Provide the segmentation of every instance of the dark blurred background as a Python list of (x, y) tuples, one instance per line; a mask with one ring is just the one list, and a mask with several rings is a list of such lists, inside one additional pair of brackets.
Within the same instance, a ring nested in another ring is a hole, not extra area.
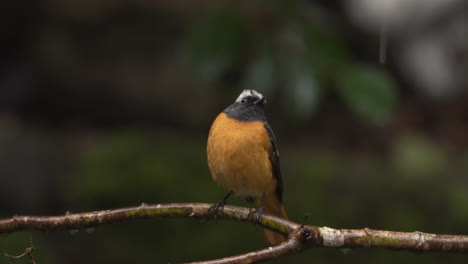
[[(285, 205), (292, 221), (338, 228), (363, 228), (468, 234), (468, 6), (465, 0), (245, 1), (208, 0), (196, 1), (15, 0), (2, 2), (0, 12), (0, 218), (18, 214), (51, 215), (138, 205), (142, 203), (197, 202), (216, 202), (227, 192), (212, 182), (206, 163), (205, 143), (211, 122), (222, 109), (233, 102), (242, 89), (255, 89), (268, 96), (267, 115), (276, 133), (282, 160)], [(0, 237), (0, 263), (11, 262), (2, 253), (21, 254), (28, 245), (31, 234), (37, 249), (34, 253), (38, 263), (173, 263), (222, 257), (266, 247), (262, 232), (251, 225), (221, 221), (199, 222), (187, 219), (162, 219), (132, 222), (70, 232), (24, 232)], [(284, 257), (276, 263), (396, 263), (460, 263), (463, 256), (454, 254), (417, 254), (373, 249), (351, 250), (314, 249), (295, 256)], [(247, 205), (232, 198), (231, 203)], [(29, 263), (26, 257), (16, 263)]]

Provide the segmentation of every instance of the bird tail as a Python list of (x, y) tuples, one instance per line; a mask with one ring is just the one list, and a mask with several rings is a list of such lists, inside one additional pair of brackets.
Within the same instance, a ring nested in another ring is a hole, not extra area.
[[(279, 198), (276, 193), (277, 192), (272, 192), (264, 197), (262, 205), (262, 199), (257, 199), (258, 206), (263, 206), (263, 209), (266, 214), (270, 214), (284, 219), (288, 219), (284, 208)], [(286, 237), (279, 233), (264, 228), (264, 233), (267, 241), (272, 245), (277, 245), (285, 241), (286, 241)]]

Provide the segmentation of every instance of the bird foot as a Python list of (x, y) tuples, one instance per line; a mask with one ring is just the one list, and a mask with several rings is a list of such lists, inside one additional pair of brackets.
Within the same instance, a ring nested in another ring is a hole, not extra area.
[(217, 214), (220, 209), (223, 210), (224, 208), (225, 202), (224, 198), (223, 200), (221, 200), (215, 203), (209, 208), (209, 212), (211, 212), (212, 213), (214, 218), (216, 219), (217, 218)]
[(210, 211), (213, 215), (214, 219), (218, 218), (217, 217), (217, 214), (220, 209), (223, 210), (227, 200), (232, 193), (233, 192), (229, 192), (223, 199), (215, 203), (209, 208), (209, 213)]
[(249, 217), (256, 215), (256, 227), (259, 228), (260, 224), (264, 211), (262, 206), (255, 209), (251, 209), (249, 213), (248, 214), (247, 218), (251, 218)]

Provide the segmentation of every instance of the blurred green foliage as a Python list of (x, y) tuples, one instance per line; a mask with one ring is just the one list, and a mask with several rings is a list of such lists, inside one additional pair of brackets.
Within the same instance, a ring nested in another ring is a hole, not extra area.
[(344, 103), (354, 112), (357, 117), (370, 124), (381, 126), (386, 124), (390, 121), (398, 100), (397, 84), (385, 70), (372, 65), (354, 63), (345, 47), (345, 43), (327, 23), (323, 16), (318, 10), (301, 8), (294, 0), (292, 4), (285, 5), (284, 1), (274, 1), (273, 8), (277, 11), (274, 15), (281, 25), (277, 30), (268, 35), (250, 27), (244, 16), (227, 9), (214, 9), (200, 16), (199, 21), (194, 24), (189, 31), (186, 46), (195, 70), (207, 81), (217, 81), (227, 72), (234, 69), (241, 69), (244, 73), (243, 88), (256, 89), (263, 92), (274, 93), (275, 84), (281, 84), (287, 91), (284, 95), (292, 110), (291, 114), (298, 120), (309, 120), (323, 97), (332, 92), (338, 94)]
[[(196, 142), (192, 139), (177, 131), (152, 133), (148, 131), (134, 130), (128, 130), (108, 135), (84, 155), (79, 175), (72, 180), (65, 183), (68, 187), (63, 195), (70, 201), (79, 201), (84, 204), (96, 204), (95, 201), (105, 201), (106, 197), (110, 197), (112, 201), (122, 205), (132, 205), (143, 202), (153, 202), (188, 201), (199, 196), (199, 191), (207, 188), (206, 178), (199, 181), (189, 181), (191, 185), (181, 184), (178, 192), (171, 188), (155, 188), (162, 183), (182, 183), (186, 181), (187, 173), (191, 171), (198, 172), (192, 177), (199, 177), (200, 173), (208, 173), (205, 157), (205, 146), (200, 142)], [(121, 194), (121, 199), (116, 201), (114, 194)]]
[(189, 31), (187, 39), (187, 46), (191, 55), (191, 58), (195, 65), (195, 69), (206, 79), (217, 78), (226, 71), (235, 67), (239, 67), (246, 53), (248, 47), (247, 44), (249, 40), (249, 32), (247, 26), (234, 14), (228, 10), (213, 10), (200, 16), (199, 20), (194, 23)]
[(338, 74), (336, 81), (339, 92), (343, 99), (358, 117), (372, 124), (379, 125), (385, 125), (391, 120), (393, 111), (395, 109), (397, 101), (396, 89), (396, 85), (391, 77), (385, 72), (374, 67), (358, 65), (350, 65)]

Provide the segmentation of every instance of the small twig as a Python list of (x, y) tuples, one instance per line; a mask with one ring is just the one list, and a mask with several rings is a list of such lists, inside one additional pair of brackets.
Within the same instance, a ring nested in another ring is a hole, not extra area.
[(5, 256), (14, 260), (20, 259), (21, 258), (27, 255), (28, 255), (29, 259), (30, 259), (30, 263), (35, 264), (36, 264), (36, 262), (32, 254), (33, 250), (35, 250), (34, 243), (33, 245), (32, 234), (30, 237), (30, 247), (26, 248), (24, 253), (21, 254), (17, 256), (12, 255), (5, 253), (4, 252), (4, 256)]
[[(216, 212), (217, 219), (224, 219), (244, 222), (261, 226), (288, 236), (288, 240), (281, 245), (232, 257), (200, 263), (255, 263), (302, 251), (308, 248), (320, 247), (343, 248), (382, 248), (396, 250), (407, 250), (415, 252), (447, 252), (468, 253), (468, 236), (460, 235), (450, 235), (423, 233), (418, 231), (412, 232), (404, 232), (381, 230), (375, 230), (367, 228), (361, 229), (335, 229), (327, 227), (320, 227), (309, 225), (303, 225), (287, 220), (264, 214), (260, 220), (254, 215), (249, 214), (250, 210), (246, 208), (231, 206), (227, 206)], [(178, 217), (183, 217), (208, 220), (213, 219), (213, 212), (210, 204), (190, 203), (161, 204), (151, 205), (143, 204), (137, 207), (133, 207), (73, 214), (67, 214), (59, 216), (16, 216), (12, 218), (0, 220), (0, 235), (25, 230), (34, 230), (47, 231), (84, 229), (101, 225), (147, 218)], [(30, 254), (31, 249), (18, 257)]]
[(21, 254), (16, 256), (8, 254), (9, 253), (4, 253), (5, 256), (15, 260), (23, 257), (31, 252), (32, 252), (33, 249), (30, 247), (28, 248), (26, 248), (25, 252)]

